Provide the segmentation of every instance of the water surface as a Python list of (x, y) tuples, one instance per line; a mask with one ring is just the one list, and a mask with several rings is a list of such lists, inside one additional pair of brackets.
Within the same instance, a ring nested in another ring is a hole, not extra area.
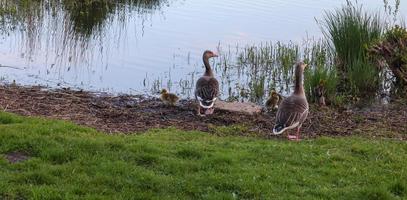
[[(89, 9), (79, 10), (69, 10), (64, 3), (70, 0), (63, 0), (52, 3), (46, 2), (24, 13), (11, 13), (17, 17), (12, 19), (2, 16), (0, 46), (0, 77), (7, 82), (15, 81), (20, 84), (28, 85), (39, 84), (54, 87), (68, 87), (113, 92), (154, 94), (161, 88), (167, 88), (185, 98), (191, 97), (195, 80), (203, 71), (202, 52), (207, 49), (226, 52), (249, 45), (278, 41), (302, 44), (305, 38), (320, 38), (322, 34), (316, 19), (321, 19), (325, 10), (332, 10), (341, 6), (346, 1), (318, 0), (309, 1), (291, 0), (258, 0), (254, 1), (240, 0), (178, 0), (126, 1), (107, 8), (96, 10)], [(217, 77), (222, 80), (222, 98), (229, 98), (233, 85), (240, 85), (250, 89), (248, 77), (233, 71), (227, 74), (223, 73), (218, 59), (212, 62), (217, 69)], [(383, 10), (383, 1), (379, 0), (358, 1), (371, 11)], [(401, 15), (407, 13), (407, 5), (402, 2), (400, 6)], [(9, 0), (0, 0), (3, 7)], [(233, 52), (226, 55), (236, 56)]]

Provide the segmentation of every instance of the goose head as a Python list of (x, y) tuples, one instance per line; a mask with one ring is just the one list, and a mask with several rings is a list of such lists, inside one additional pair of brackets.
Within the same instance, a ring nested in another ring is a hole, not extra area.
[(308, 67), (308, 64), (307, 64), (303, 62), (298, 62), (297, 67), (297, 69), (299, 69), (303, 71)]
[(209, 50), (206, 50), (203, 55), (203, 58), (207, 60), (207, 59), (215, 57), (218, 57), (218, 55), (213, 52)]
[(160, 93), (161, 94), (167, 94), (169, 92), (165, 89), (162, 89)]
[(275, 98), (279, 96), (279, 94), (274, 90), (273, 89), (270, 93), (270, 97), (271, 97)]

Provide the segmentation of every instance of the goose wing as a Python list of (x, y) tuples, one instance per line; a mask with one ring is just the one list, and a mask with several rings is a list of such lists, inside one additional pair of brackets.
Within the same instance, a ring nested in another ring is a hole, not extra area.
[(302, 124), (305, 120), (308, 114), (309, 106), (308, 108), (308, 103), (305, 97), (301, 96), (293, 95), (282, 101), (279, 107), (276, 118), (275, 132), (280, 133), (287, 129), (295, 128), (296, 127)]
[(206, 107), (212, 107), (216, 99), (219, 95), (219, 84), (216, 78), (212, 77), (207, 77), (205, 76), (200, 78), (197, 82), (196, 86), (195, 95), (196, 99), (200, 102), (201, 106)]

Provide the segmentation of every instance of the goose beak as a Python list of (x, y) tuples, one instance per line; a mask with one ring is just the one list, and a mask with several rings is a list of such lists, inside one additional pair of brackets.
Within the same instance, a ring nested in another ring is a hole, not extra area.
[(213, 57), (218, 57), (219, 55), (215, 53), (213, 53)]

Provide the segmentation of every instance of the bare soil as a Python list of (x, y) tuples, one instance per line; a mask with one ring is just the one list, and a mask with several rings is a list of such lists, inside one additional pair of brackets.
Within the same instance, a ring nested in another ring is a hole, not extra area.
[(26, 154), (24, 152), (20, 152), (16, 151), (18, 152), (11, 152), (6, 154), (5, 156), (8, 161), (13, 164), (20, 162), (26, 161), (27, 160), (31, 158)]
[[(213, 127), (236, 125), (247, 127), (247, 131), (240, 133), (244, 135), (255, 135), (261, 137), (268, 138), (273, 129), (275, 113), (262, 113), (253, 115), (216, 109), (215, 114), (207, 117), (200, 117), (195, 114), (195, 102), (188, 100), (182, 100), (175, 106), (170, 106), (163, 103), (157, 98), (147, 98), (142, 96), (120, 95), (114, 95), (66, 89), (51, 90), (43, 87), (29, 87), (2, 85), (0, 89), (0, 107), (3, 111), (15, 113), (27, 116), (38, 116), (56, 119), (68, 120), (78, 124), (88, 126), (107, 133), (124, 133), (128, 134), (141, 133), (153, 128), (175, 127), (184, 130), (196, 130), (213, 133), (217, 133)], [(311, 106), (309, 116), (302, 129), (302, 135), (307, 138), (322, 136), (339, 136), (362, 135), (373, 137), (381, 137), (407, 140), (407, 105), (400, 103), (393, 103), (386, 105), (378, 105), (362, 108), (351, 108), (351, 109)]]

